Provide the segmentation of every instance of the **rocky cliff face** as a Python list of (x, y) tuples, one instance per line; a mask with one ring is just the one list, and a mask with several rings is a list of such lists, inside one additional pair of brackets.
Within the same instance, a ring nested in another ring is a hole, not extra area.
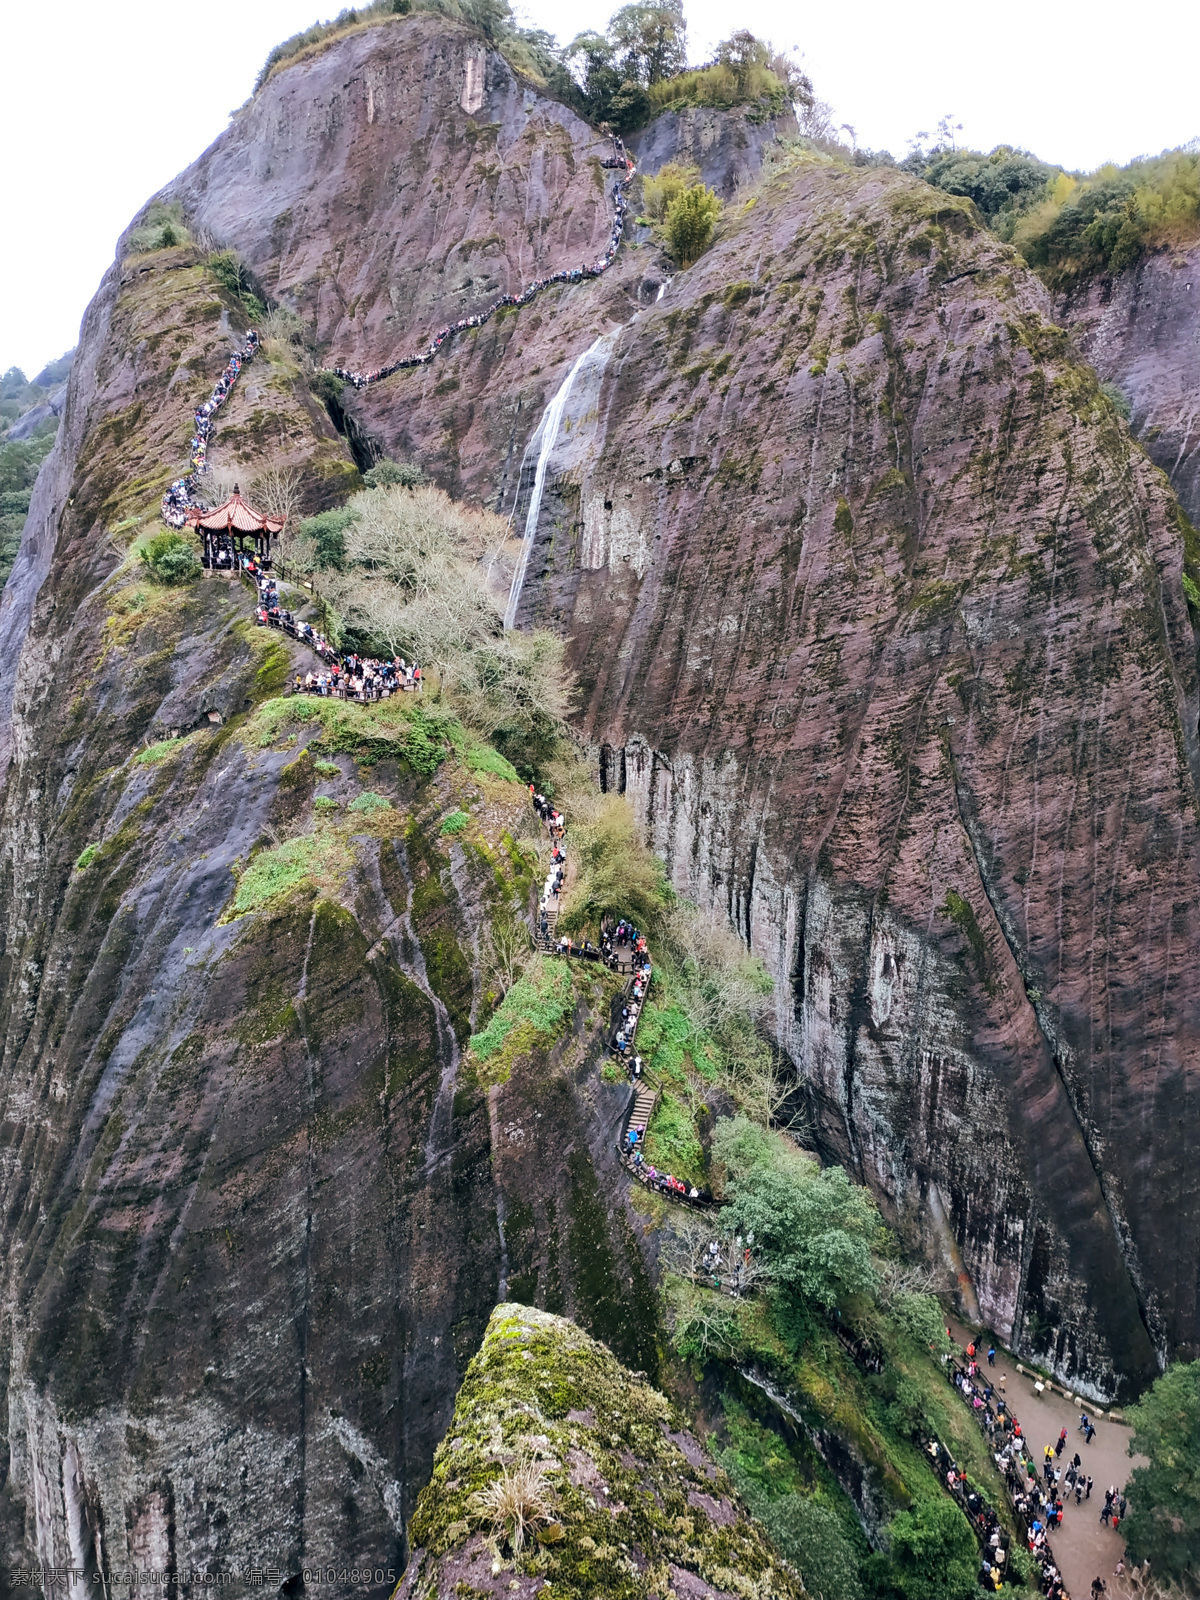
[(1132, 407), (1131, 426), (1153, 461), (1165, 471), (1192, 522), (1200, 522), (1200, 245), (1154, 254), (1114, 279), (1102, 278), (1060, 304), (1057, 315), (1103, 380), (1117, 384)]
[[(660, 1393), (622, 1367), (605, 1348), (562, 1319), (520, 1304), (497, 1305), (479, 1353), (472, 1363), (413, 1522), (414, 1555), (400, 1592), (405, 1600), (451, 1600), (458, 1595), (533, 1595), (549, 1586), (582, 1596), (647, 1597), (665, 1593), (714, 1600), (798, 1600), (805, 1592), (740, 1505), (730, 1483)], [(491, 1519), (480, 1505), (479, 1492), (532, 1463), (540, 1470), (542, 1508), (521, 1551), (513, 1551), (503, 1519)]]
[[(624, 1097), (596, 1080), (594, 1018), (581, 1002), (574, 1034), (487, 1095), (460, 1058), (483, 994), (480, 955), (496, 895), (528, 893), (533, 868), (512, 840), (528, 815), (525, 790), (448, 758), (431, 778), (406, 763), (400, 725), (358, 740), (259, 713), (306, 657), (250, 626), (251, 592), (216, 575), (181, 590), (163, 590), (124, 552), (131, 529), (183, 467), (192, 407), (208, 393), (246, 319), (189, 246), (118, 262), (88, 312), (60, 439), (38, 487), (24, 547), (0, 613), (6, 768), (0, 896), (0, 1192), (5, 1220), (0, 1285), (6, 1451), (0, 1518), (6, 1570), (33, 1563), (92, 1572), (130, 1567), (223, 1577), (241, 1591), (262, 1568), (293, 1594), (307, 1566), (370, 1567), (373, 1590), (388, 1593), (406, 1558), (404, 1526), (450, 1414), (455, 1390), (506, 1279), (593, 1327), (645, 1371), (657, 1363), (657, 1326), (641, 1259), (603, 1162)], [(354, 461), (286, 349), (267, 346), (222, 409), (213, 460), (246, 481), (268, 461), (300, 470), (314, 506), (358, 482)], [(315, 827), (323, 843), (293, 895), (233, 916), (236, 878), (253, 853)], [(477, 820), (453, 845), (438, 834), (442, 815), (460, 806)], [(366, 783), (393, 808), (356, 817), (344, 809)]]
[[(549, 399), (575, 364), (521, 610), (569, 629), (601, 781), (628, 791), (681, 889), (726, 910), (779, 978), (777, 1029), (810, 1085), (826, 1148), (867, 1177), (910, 1235), (962, 1256), (988, 1319), (1094, 1393), (1143, 1380), (1160, 1351), (1196, 1345), (1197, 1180), (1188, 1164), (1195, 1051), (1197, 681), (1193, 629), (1180, 588), (1182, 534), (1163, 484), (1049, 319), (1042, 291), (960, 207), (903, 176), (795, 165), (734, 218), (716, 249), (655, 302), (669, 268), (652, 248), (630, 249), (601, 281), (551, 291), (353, 402), (359, 451), (415, 452), (451, 491), (525, 514), (524, 450)], [(228, 921), (234, 864), (312, 820), (316, 767), (298, 753), (319, 731), (262, 718), (293, 663), (244, 626), (248, 597), (216, 579), (172, 596), (123, 560), (124, 538), (183, 464), (190, 407), (209, 390), (244, 319), (187, 248), (115, 266), (89, 311), (61, 428), (0, 613), (0, 727), (7, 742), (0, 966), (4, 1351), (10, 1464), (3, 1505), (7, 1546), (52, 1565), (131, 1562), (222, 1571), (269, 1565), (298, 1593), (306, 1563), (402, 1561), (406, 1517), (501, 1286), (580, 1318), (633, 1365), (651, 1371), (657, 1336), (640, 1256), (603, 1164), (614, 1116), (581, 1034), (486, 1096), (458, 1059), (480, 997), (476, 957), (498, 880), (521, 887), (508, 846), (524, 796), (452, 761), (422, 780), (402, 749), (333, 741), (323, 794), (346, 803), (366, 778), (393, 802), (390, 822), (344, 824), (300, 898)], [(270, 295), (297, 308), (339, 364), (375, 367), (534, 274), (598, 255), (609, 228), (597, 136), (460, 29), (420, 16), (357, 32), (279, 73), (172, 191), (195, 228), (239, 249)], [(247, 372), (221, 417), (213, 456), (249, 473), (271, 458), (299, 465), (317, 496), (354, 483), (355, 462), (285, 351)], [(450, 804), (477, 816), (474, 848), (449, 847), (437, 825)]]
[(1187, 951), (1196, 928), (1196, 636), (1180, 585), (1184, 532), (1169, 493), (1050, 317), (1042, 288), (959, 206), (888, 172), (848, 172), (810, 162), (773, 183), (703, 260), (606, 347), (573, 394), (520, 614), (567, 629), (586, 690), (583, 723), (605, 784), (629, 792), (681, 891), (723, 908), (778, 978), (778, 1032), (810, 1085), (828, 1148), (875, 1185), (897, 1218), (936, 1246), (950, 1228), (988, 1322), (1098, 1395), (1153, 1371), (1155, 1350), (1191, 1350), (1198, 1335), (1194, 1291), (1197, 1195), (1185, 1161), (1198, 999)]

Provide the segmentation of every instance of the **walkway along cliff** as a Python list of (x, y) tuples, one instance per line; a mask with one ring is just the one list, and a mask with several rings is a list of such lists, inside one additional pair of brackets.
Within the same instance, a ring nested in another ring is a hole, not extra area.
[[(343, 500), (371, 455), (414, 456), (453, 495), (512, 511), (530, 437), (581, 356), (544, 462), (514, 623), (560, 626), (585, 688), (577, 719), (603, 787), (627, 793), (680, 891), (723, 910), (776, 977), (776, 1033), (805, 1078), (825, 1150), (868, 1181), (909, 1243), (957, 1252), (986, 1320), (1086, 1396), (1128, 1392), (1199, 1341), (1200, 1214), (1195, 1163), (1198, 888), (1196, 639), (1181, 581), (1186, 526), (1168, 489), (1054, 322), (1043, 290), (961, 204), (895, 171), (840, 168), (797, 156), (728, 219), (716, 247), (674, 279), (654, 247), (622, 248), (599, 278), (552, 285), (444, 343), (438, 358), (324, 402), (296, 361), (260, 350), (220, 406), (221, 460), (248, 480), (269, 461), (296, 467), (321, 507)], [(412, 766), (409, 717), (338, 730), (264, 710), (300, 665), (291, 641), (249, 623), (247, 592), (218, 578), (163, 592), (126, 559), (126, 541), (187, 471), (190, 429), (250, 320), (190, 245), (117, 260), (87, 312), (59, 439), (38, 483), (21, 554), (1, 601), (0, 1194), (7, 1220), (0, 1279), (9, 1471), (0, 1505), (6, 1546), (63, 1567), (101, 1541), (112, 1560), (302, 1569), (334, 1547), (403, 1561), (405, 1524), (502, 1281), (496, 1185), (501, 1186), (509, 1295), (575, 1316), (637, 1370), (655, 1373), (659, 1338), (649, 1270), (623, 1205), (615, 1142), (630, 1092), (597, 1076), (582, 1003), (569, 1048), (492, 1091), (450, 1073), (482, 1001), (478, 963), (498, 883), (528, 893), (513, 840), (526, 792), (439, 745), (433, 772)], [(602, 260), (612, 237), (607, 140), (523, 81), (470, 31), (424, 13), (353, 32), (279, 71), (167, 194), (193, 229), (235, 249), (271, 299), (299, 313), (321, 361), (362, 373), (573, 262)], [(328, 847), (296, 900), (234, 913), (246, 866), (328, 814)], [(465, 841), (440, 829), (458, 806), (475, 819)], [(367, 790), (391, 805), (349, 811)]]

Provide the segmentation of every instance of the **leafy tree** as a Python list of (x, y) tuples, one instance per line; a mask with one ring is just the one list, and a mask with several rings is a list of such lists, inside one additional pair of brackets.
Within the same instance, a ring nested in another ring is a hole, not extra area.
[(568, 933), (596, 932), (604, 915), (629, 917), (645, 930), (657, 926), (670, 898), (661, 863), (644, 844), (627, 799), (613, 794), (605, 798), (593, 820), (572, 824), (572, 835), (577, 869), (558, 923)]
[(800, 1573), (806, 1590), (813, 1600), (862, 1600), (863, 1592), (857, 1556), (836, 1513), (816, 1500), (794, 1493), (777, 1498), (757, 1500), (752, 1507), (766, 1527), (778, 1549)]
[(1133, 1469), (1126, 1487), (1131, 1510), (1123, 1528), (1129, 1544), (1142, 1560), (1148, 1557), (1159, 1574), (1175, 1578), (1188, 1588), (1200, 1581), (1200, 1361), (1171, 1366), (1127, 1414), (1133, 1430), (1128, 1453), (1146, 1456), (1150, 1465)]
[(420, 466), (412, 462), (397, 462), (386, 458), (379, 461), (364, 474), (363, 481), (370, 488), (383, 488), (397, 486), (408, 488), (416, 488), (425, 483), (425, 476)]
[(355, 512), (347, 508), (339, 508), (320, 513), (302, 521), (298, 529), (298, 565), (307, 571), (322, 570), (343, 571), (346, 554), (345, 532), (355, 519)]
[(671, 161), (643, 181), (643, 205), (646, 215), (656, 222), (663, 221), (670, 206), (686, 189), (695, 185), (700, 180), (700, 171), (697, 167)]
[(178, 533), (163, 532), (150, 539), (141, 549), (141, 560), (160, 582), (171, 585), (187, 583), (200, 575), (202, 567), (189, 540)]
[(779, 1285), (827, 1309), (858, 1293), (873, 1293), (879, 1281), (871, 1261), (870, 1246), (878, 1230), (878, 1215), (865, 1190), (852, 1185), (842, 1167), (823, 1169), (784, 1140), (740, 1116), (718, 1124), (713, 1137), (713, 1154), (728, 1167), (729, 1223), (745, 1236), (753, 1235), (753, 1250), (765, 1260)]
[(1005, 237), (1010, 236), (1012, 223), (1035, 200), (1040, 198), (1059, 171), (1026, 152), (999, 145), (987, 154), (968, 150), (940, 149), (918, 164), (921, 176), (928, 182), (946, 192), (971, 198), (989, 225)]
[(888, 1526), (891, 1543), (890, 1558), (877, 1554), (868, 1558), (867, 1567), (881, 1596), (895, 1596), (902, 1600), (970, 1600), (977, 1592), (976, 1574), (978, 1553), (974, 1536), (962, 1511), (951, 1501), (941, 1496), (919, 1502), (912, 1510), (898, 1513)]
[(721, 209), (721, 202), (715, 193), (702, 183), (681, 191), (666, 210), (665, 230), (671, 253), (679, 264), (685, 267), (693, 264), (711, 243), (714, 228)]
[(681, 0), (663, 0), (657, 4), (628, 4), (619, 9), (610, 20), (608, 34), (620, 63), (622, 77), (649, 87), (683, 70), (686, 64), (686, 27)]

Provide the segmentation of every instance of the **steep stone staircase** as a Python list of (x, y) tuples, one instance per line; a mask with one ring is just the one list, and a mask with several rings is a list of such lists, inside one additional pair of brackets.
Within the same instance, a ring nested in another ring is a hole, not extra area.
[(643, 1131), (648, 1128), (660, 1095), (660, 1088), (643, 1074), (636, 1082), (636, 1091), (624, 1128), (626, 1139), (630, 1128), (636, 1128)]

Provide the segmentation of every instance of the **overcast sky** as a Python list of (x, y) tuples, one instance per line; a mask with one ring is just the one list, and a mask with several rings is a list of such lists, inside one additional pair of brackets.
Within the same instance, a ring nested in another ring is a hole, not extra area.
[[(145, 199), (209, 145), (247, 94), (271, 45), (339, 8), (293, 0), (60, 0), (46, 7), (8, 2), (0, 7), (0, 91), (6, 152), (0, 162), (0, 370), (17, 363), (30, 374), (74, 343), (82, 313), (112, 255), (118, 234)], [(1165, 0), (1145, 12), (1083, 0), (1018, 0), (1006, 6), (901, 5), (883, 0), (802, 10), (784, 0), (686, 0), (692, 61), (700, 61), (735, 23), (799, 53), (816, 89), (855, 130), (860, 144), (903, 155), (911, 138), (950, 111), (964, 126), (962, 141), (986, 149), (1001, 141), (1025, 146), (1050, 161), (1085, 169), (1186, 142), (1200, 135), (1200, 101), (1195, 84), (1200, 18), (1198, 0)], [(520, 18), (564, 38), (606, 22), (613, 0), (521, 0)]]

